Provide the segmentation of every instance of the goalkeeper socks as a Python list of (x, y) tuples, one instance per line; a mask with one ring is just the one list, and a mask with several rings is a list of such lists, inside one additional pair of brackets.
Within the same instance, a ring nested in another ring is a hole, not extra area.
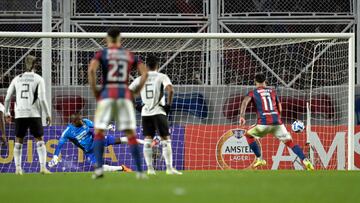
[(245, 134), (246, 139), (249, 145), (249, 146), (256, 156), (258, 158), (262, 158), (261, 155), (261, 151), (254, 137), (251, 136), (247, 134)]
[(136, 136), (133, 136), (128, 138), (128, 142), (133, 159), (134, 157), (136, 167), (138, 172), (142, 172), (141, 162), (142, 162), (140, 154), (140, 150), (136, 139)]
[(104, 134), (101, 132), (99, 132), (95, 134), (94, 139), (94, 152), (96, 160), (96, 168), (101, 168), (103, 166), (104, 160), (103, 162), (104, 147), (105, 141)]
[(290, 140), (286, 142), (285, 145), (290, 148), (291, 148), (294, 153), (302, 160), (304, 160), (306, 158), (304, 154), (302, 149), (301, 149), (299, 145), (295, 145), (292, 140)]
[(121, 166), (117, 166), (103, 165), (103, 171), (106, 172), (107, 172), (122, 171), (123, 169), (123, 167)]
[(45, 168), (47, 154), (46, 149), (45, 142), (43, 141), (40, 141), (36, 142), (37, 149), (37, 153), (39, 157), (39, 161), (41, 169)]
[(171, 140), (163, 140), (162, 142), (161, 140), (162, 150), (162, 154), (165, 160), (167, 170), (168, 169), (172, 169), (172, 161), (173, 163), (172, 151)]
[(23, 144), (17, 143), (15, 143), (14, 150), (14, 160), (16, 168), (17, 169), (21, 169), (22, 161), (22, 148)]
[(152, 140), (153, 139), (144, 139), (144, 143), (143, 150), (145, 161), (148, 169), (153, 169), (153, 151), (151, 146)]

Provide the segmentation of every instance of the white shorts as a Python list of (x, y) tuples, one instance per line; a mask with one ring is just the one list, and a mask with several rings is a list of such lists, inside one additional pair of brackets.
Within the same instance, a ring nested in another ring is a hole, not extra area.
[(111, 121), (114, 120), (119, 131), (126, 130), (136, 130), (136, 121), (135, 112), (133, 104), (130, 100), (126, 99), (117, 99), (107, 98), (100, 100), (97, 104), (97, 108), (95, 114), (94, 124), (96, 129), (102, 129), (106, 130)]
[(248, 134), (254, 137), (260, 138), (263, 137), (268, 134), (272, 134), (273, 135), (281, 141), (285, 141), (293, 139), (292, 138), (290, 134), (287, 130), (285, 126), (283, 124), (281, 125), (257, 125), (253, 127), (247, 131)]

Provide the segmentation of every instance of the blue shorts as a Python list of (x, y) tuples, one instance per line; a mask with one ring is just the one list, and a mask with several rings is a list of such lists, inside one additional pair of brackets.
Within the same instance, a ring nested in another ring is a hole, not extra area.
[[(87, 160), (92, 164), (90, 165), (94, 165), (96, 164), (96, 160), (95, 155), (93, 151), (93, 148), (90, 152), (86, 153), (85, 154), (86, 160)], [(104, 147), (106, 147), (110, 145), (114, 145), (115, 143), (116, 138), (113, 136), (105, 136), (105, 140)]]

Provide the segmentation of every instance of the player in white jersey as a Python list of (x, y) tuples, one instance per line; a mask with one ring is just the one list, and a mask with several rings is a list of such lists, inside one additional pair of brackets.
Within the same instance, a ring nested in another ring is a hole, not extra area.
[[(152, 142), (157, 130), (161, 138), (162, 152), (166, 165), (167, 170), (166, 171), (167, 174), (174, 174), (181, 175), (182, 173), (173, 168), (173, 163), (171, 141), (169, 131), (169, 127), (167, 118), (167, 114), (169, 113), (173, 98), (174, 92), (172, 84), (168, 76), (158, 72), (158, 57), (151, 55), (147, 57), (146, 63), (149, 69), (148, 77), (143, 88), (140, 93), (143, 104), (141, 111), (143, 132), (145, 137), (144, 142), (144, 147), (143, 149), (145, 161), (147, 165), (149, 175), (155, 175), (155, 171), (153, 165), (152, 152)], [(140, 77), (137, 77), (129, 87), (129, 89), (133, 91), (137, 89), (140, 83)], [(167, 104), (165, 100), (164, 89), (167, 93)]]
[(15, 77), (12, 81), (7, 91), (7, 94), (5, 100), (5, 111), (8, 122), (11, 120), (10, 109), (10, 103), (11, 97), (14, 92), (16, 93), (15, 114), (15, 137), (16, 135), (14, 150), (14, 160), (16, 168), (16, 174), (23, 175), (22, 164), (22, 152), (23, 140), (26, 135), (28, 129), (30, 129), (30, 133), (34, 136), (36, 140), (37, 152), (39, 157), (40, 167), (40, 173), (45, 174), (50, 174), (46, 167), (46, 159), (47, 155), (45, 143), (43, 139), (43, 128), (41, 118), (41, 112), (44, 111), (46, 115), (47, 126), (51, 124), (50, 112), (45, 97), (45, 86), (43, 78), (34, 72), (40, 65), (40, 61), (33, 56), (28, 55), (25, 59), (26, 68), (25, 72)]
[(0, 102), (0, 129), (1, 133), (0, 142), (0, 147), (1, 145), (5, 145), (7, 144), (7, 140), (5, 128), (5, 119), (4, 114), (5, 110), (3, 105)]

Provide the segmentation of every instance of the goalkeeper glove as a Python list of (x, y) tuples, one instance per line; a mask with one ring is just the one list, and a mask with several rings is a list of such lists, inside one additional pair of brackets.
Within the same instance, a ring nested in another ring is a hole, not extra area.
[(58, 158), (58, 156), (54, 155), (52, 159), (48, 164), (49, 167), (51, 168), (57, 165), (59, 161)]
[(171, 107), (169, 104), (164, 105), (166, 106), (160, 106), (163, 108), (167, 115), (170, 113)]

